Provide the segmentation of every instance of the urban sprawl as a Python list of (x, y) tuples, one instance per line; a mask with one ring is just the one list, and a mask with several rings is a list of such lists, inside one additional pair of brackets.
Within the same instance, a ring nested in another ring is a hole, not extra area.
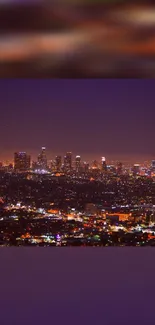
[(7, 246), (123, 246), (155, 246), (155, 160), (141, 164), (125, 164), (119, 161), (111, 163), (107, 162), (105, 157), (101, 157), (100, 161), (83, 162), (80, 155), (73, 156), (71, 152), (67, 152), (65, 156), (57, 156), (50, 163), (47, 159), (46, 147), (42, 147), (39, 155), (37, 161), (31, 161), (31, 156), (24, 152), (16, 152), (14, 155), (14, 164), (9, 163), (7, 164), (0, 163), (0, 246)]

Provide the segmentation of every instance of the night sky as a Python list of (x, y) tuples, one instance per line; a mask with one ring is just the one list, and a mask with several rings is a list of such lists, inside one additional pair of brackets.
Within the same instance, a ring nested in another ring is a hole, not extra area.
[(98, 158), (105, 156), (109, 159), (152, 159), (155, 155), (155, 129), (154, 125), (155, 115), (155, 80), (60, 80), (0, 80), (0, 106), (1, 110), (0, 127), (0, 137), (1, 141), (0, 152), (0, 160), (11, 159), (15, 150), (28, 151), (35, 158), (41, 147), (45, 145), (48, 150), (48, 159), (53, 158), (55, 154), (63, 154), (67, 151), (72, 151), (75, 155), (80, 153), (83, 159)]
[(63, 325), (94, 325), (98, 324), (109, 325), (155, 325), (154, 306), (154, 299), (155, 285), (154, 276), (155, 272), (154, 253), (154, 248), (63, 248), (0, 248), (0, 259), (1, 263), (0, 270), (0, 324), (5, 325), (44, 325), (48, 324)]

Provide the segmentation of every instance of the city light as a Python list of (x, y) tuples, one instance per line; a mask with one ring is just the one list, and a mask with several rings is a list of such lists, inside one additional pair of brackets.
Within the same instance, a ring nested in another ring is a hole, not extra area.
[[(111, 162), (103, 156), (100, 161), (95, 160), (86, 162), (81, 155), (75, 155), (69, 151), (65, 155), (63, 160), (61, 155), (52, 158), (52, 164), (46, 153), (46, 147), (42, 147), (37, 160), (32, 162), (30, 155), (25, 152), (14, 153), (14, 166), (0, 164), (0, 177), (4, 184), (1, 191), (0, 207), (1, 211), (0, 224), (2, 243), (8, 245), (12, 245), (12, 239), (14, 245), (69, 246), (73, 245), (102, 246), (125, 246), (129, 245), (136, 246), (142, 246), (153, 245), (155, 238), (155, 210), (154, 187), (155, 180), (154, 173), (155, 164), (153, 160), (144, 165), (138, 163), (132, 164), (115, 161)], [(15, 188), (15, 193), (8, 192), (8, 188), (12, 183)], [(10, 193), (7, 199), (4, 193), (6, 192)], [(9, 172), (9, 185), (6, 180)], [(14, 230), (19, 227), (18, 233)]]

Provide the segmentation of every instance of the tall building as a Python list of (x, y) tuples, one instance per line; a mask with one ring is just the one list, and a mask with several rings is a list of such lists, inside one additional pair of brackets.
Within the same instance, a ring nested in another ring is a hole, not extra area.
[(105, 172), (107, 171), (107, 166), (105, 157), (102, 157), (102, 171)]
[(25, 171), (29, 169), (30, 169), (31, 159), (30, 155), (27, 155), (26, 152), (16, 152), (14, 155), (14, 169), (17, 171)]
[(95, 159), (92, 163), (92, 167), (93, 169), (97, 169), (98, 167), (98, 163)]
[(109, 165), (108, 164), (107, 169), (111, 174), (116, 174), (116, 167), (113, 165)]
[(121, 162), (118, 162), (117, 165), (117, 174), (121, 175), (123, 171), (123, 166)]
[(151, 167), (152, 170), (155, 171), (155, 160), (152, 160)]
[(60, 156), (56, 156), (55, 161), (55, 163), (56, 171), (60, 171), (62, 166), (62, 157)]
[(38, 159), (38, 165), (40, 169), (47, 169), (47, 162), (46, 151), (46, 147), (42, 147), (41, 153), (39, 154)]
[(72, 153), (71, 152), (67, 152), (65, 157), (64, 158), (64, 167), (65, 171), (70, 171), (72, 168)]
[(38, 163), (36, 161), (32, 161), (32, 170), (37, 170), (38, 168)]
[(133, 169), (133, 175), (139, 175), (140, 173), (140, 165), (138, 164), (134, 164)]
[(89, 163), (84, 162), (84, 172), (87, 173), (88, 173), (89, 169)]
[(81, 163), (81, 157), (80, 156), (76, 156), (75, 162), (76, 172), (79, 172), (80, 171)]

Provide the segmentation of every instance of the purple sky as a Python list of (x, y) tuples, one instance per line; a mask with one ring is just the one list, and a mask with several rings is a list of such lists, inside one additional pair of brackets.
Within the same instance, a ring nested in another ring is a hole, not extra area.
[(101, 324), (108, 325), (154, 325), (154, 300), (155, 284), (154, 277), (155, 271), (154, 252), (153, 248), (88, 248), (67, 248), (61, 249), (49, 248), (0, 248), (0, 255), (1, 264), (0, 271), (1, 286), (0, 295), (0, 324), (7, 325), (43, 325), (41, 324), (88, 325)]
[(154, 126), (155, 114), (155, 80), (57, 80), (15, 80), (0, 80), (0, 105), (1, 109), (0, 128), (0, 137), (1, 141), (0, 152), (0, 159), (11, 158), (14, 151), (19, 150), (26, 150), (31, 153), (34, 158), (39, 151), (41, 146), (45, 145), (48, 149), (49, 153), (49, 159), (56, 154), (63, 153), (68, 150), (76, 154), (81, 154), (85, 160), (89, 157), (97, 158), (103, 156), (110, 158), (118, 159), (122, 157), (130, 157), (146, 159), (155, 157), (155, 130)]
[(15, 3), (13, 4), (21, 3), (19, 4), (25, 3), (23, 4), (32, 3), (40, 3), (44, 1), (42, 0), (0, 0), (0, 4), (6, 4), (4, 5), (8, 4), (12, 4)]

